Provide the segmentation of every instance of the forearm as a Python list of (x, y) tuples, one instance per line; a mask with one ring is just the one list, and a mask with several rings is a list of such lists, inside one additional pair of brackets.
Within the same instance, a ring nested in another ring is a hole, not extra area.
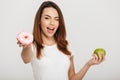
[(77, 73), (76, 73), (74, 77), (75, 77), (75, 80), (82, 80), (86, 73), (90, 67), (90, 65), (86, 64), (85, 64), (83, 68)]
[(102, 57), (104, 58), (100, 58), (96, 55), (93, 55), (93, 59), (92, 57), (83, 67), (80, 71), (72, 76), (70, 80), (82, 80), (88, 70), (92, 65), (96, 65), (101, 63), (101, 62), (105, 60), (105, 56)]
[(28, 45), (30, 46), (23, 47), (21, 54), (22, 60), (23, 58), (24, 63), (29, 63), (31, 61), (33, 53), (32, 48), (32, 44)]

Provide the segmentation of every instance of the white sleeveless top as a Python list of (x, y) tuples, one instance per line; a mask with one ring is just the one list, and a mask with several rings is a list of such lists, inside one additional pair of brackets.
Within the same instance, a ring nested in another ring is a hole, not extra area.
[(68, 80), (68, 72), (70, 65), (70, 61), (69, 56), (68, 56), (64, 54), (60, 51), (58, 50), (57, 45), (54, 45), (50, 46), (45, 46), (42, 52), (42, 56), (39, 61), (36, 57), (36, 55), (34, 55), (34, 57), (31, 62), (32, 67), (35, 80)]

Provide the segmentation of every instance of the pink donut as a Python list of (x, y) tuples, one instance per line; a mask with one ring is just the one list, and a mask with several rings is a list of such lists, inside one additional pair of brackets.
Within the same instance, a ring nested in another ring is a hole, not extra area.
[(33, 35), (27, 32), (20, 32), (17, 36), (17, 40), (21, 42), (20, 43), (24, 44), (22, 45), (27, 45), (33, 42)]

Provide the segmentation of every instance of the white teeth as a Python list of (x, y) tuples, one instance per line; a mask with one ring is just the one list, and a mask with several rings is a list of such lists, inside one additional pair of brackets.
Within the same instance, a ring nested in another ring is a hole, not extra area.
[(55, 28), (51, 28), (49, 29), (53, 29)]
[(47, 27), (47, 29), (54, 30), (54, 28)]

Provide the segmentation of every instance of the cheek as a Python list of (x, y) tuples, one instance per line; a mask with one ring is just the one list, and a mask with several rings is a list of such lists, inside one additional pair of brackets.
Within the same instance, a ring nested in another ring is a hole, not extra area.
[(42, 22), (41, 23), (41, 28), (44, 33), (46, 25), (46, 24)]
[(43, 20), (41, 20), (41, 26), (45, 26), (49, 23), (47, 21)]
[(59, 26), (59, 22), (56, 22), (56, 28), (60, 27)]
[(43, 31), (48, 25), (48, 22), (46, 21), (41, 21), (41, 27)]

